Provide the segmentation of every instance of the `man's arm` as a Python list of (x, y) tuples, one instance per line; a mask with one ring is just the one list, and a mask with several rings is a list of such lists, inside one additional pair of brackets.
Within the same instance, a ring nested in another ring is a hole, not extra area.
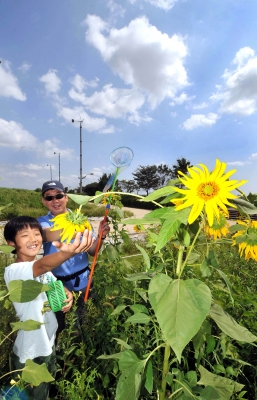
[(93, 245), (94, 239), (92, 236), (92, 231), (87, 230), (83, 233), (82, 240), (80, 240), (81, 236), (81, 233), (77, 233), (74, 242), (70, 244), (68, 244), (61, 242), (54, 241), (52, 244), (60, 250), (56, 253), (45, 256), (40, 259), (35, 261), (33, 265), (33, 276), (36, 277), (54, 269), (73, 256), (79, 253), (86, 252)]

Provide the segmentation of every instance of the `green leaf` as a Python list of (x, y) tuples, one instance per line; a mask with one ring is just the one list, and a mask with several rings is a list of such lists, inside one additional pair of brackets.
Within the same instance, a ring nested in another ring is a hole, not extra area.
[(121, 313), (127, 306), (125, 305), (118, 305), (111, 314), (112, 315), (116, 315)]
[(232, 304), (234, 305), (234, 300), (232, 294), (232, 286), (228, 278), (224, 272), (222, 270), (215, 268), (216, 270), (220, 275), (225, 282), (227, 286), (230, 296)]
[[(97, 205), (101, 202), (103, 197), (104, 197), (104, 193), (102, 196), (100, 196), (95, 199), (94, 200), (94, 204)], [(103, 192), (97, 191), (96, 192), (94, 197), (101, 194)]]
[(92, 198), (91, 196), (86, 196), (73, 194), (67, 193), (67, 196), (71, 199), (77, 204), (79, 205), (83, 205), (89, 202)]
[(14, 249), (14, 247), (13, 246), (5, 245), (1, 245), (0, 247), (0, 251), (4, 253), (5, 254), (10, 254)]
[(155, 218), (144, 218), (146, 217), (139, 219), (124, 219), (119, 222), (120, 224), (129, 225), (143, 225), (147, 224), (148, 225), (155, 224), (159, 224), (162, 222), (159, 219)]
[(115, 400), (137, 400), (139, 396), (142, 382), (142, 377), (145, 365), (148, 360), (139, 360), (135, 354), (131, 350), (127, 350), (122, 353), (119, 362), (119, 367), (122, 373), (119, 379), (117, 387)]
[(48, 286), (34, 280), (24, 280), (26, 281), (18, 280), (13, 280), (9, 282), (9, 297), (12, 302), (16, 302), (21, 303), (28, 302), (33, 300), (42, 292), (49, 290)]
[(146, 290), (142, 289), (136, 289), (136, 292), (140, 295), (142, 299), (146, 302), (148, 301), (147, 292)]
[(22, 372), (22, 377), (25, 381), (30, 383), (34, 386), (38, 386), (39, 385), (43, 382), (51, 382), (55, 380), (50, 373), (49, 373), (45, 363), (39, 365), (31, 360), (29, 358), (26, 362)]
[(153, 361), (149, 360), (146, 367), (145, 374), (145, 387), (150, 394), (152, 394), (153, 388), (153, 375), (152, 362)]
[(162, 330), (164, 336), (174, 351), (180, 362), (182, 351), (188, 343), (196, 334), (209, 312), (211, 304), (211, 292), (207, 285), (200, 281), (195, 279), (191, 279), (184, 281), (179, 279), (173, 280), (165, 274), (159, 274), (151, 280), (149, 287), (149, 300), (155, 312), (159, 324)]
[(150, 320), (150, 317), (147, 315), (143, 313), (137, 313), (133, 315), (126, 320), (125, 323), (133, 323), (148, 324)]
[(191, 253), (188, 259), (188, 264), (193, 264), (200, 258), (200, 254), (199, 254), (195, 252), (191, 252)]
[(153, 201), (161, 197), (163, 197), (170, 194), (172, 194), (176, 191), (170, 186), (166, 186), (164, 187), (156, 190), (149, 195), (142, 199), (139, 200), (142, 202), (148, 202)]
[(96, 358), (99, 359), (105, 359), (103, 360), (112, 359), (120, 359), (123, 353), (124, 352), (121, 352), (117, 353), (109, 355), (102, 355)]
[(201, 326), (199, 330), (192, 340), (195, 351), (198, 351), (203, 344), (206, 340), (207, 336), (211, 334), (211, 326), (210, 324), (206, 319)]
[(166, 220), (163, 225), (159, 233), (157, 242), (155, 250), (155, 254), (157, 252), (166, 245), (166, 244), (171, 238), (175, 233), (179, 227), (181, 223), (179, 220), (176, 220), (171, 222), (170, 220)]
[(126, 277), (127, 280), (131, 281), (144, 280), (148, 280), (152, 279), (152, 277), (156, 275), (156, 272), (151, 272), (147, 271), (149, 272), (143, 272), (135, 274), (128, 274)]
[(106, 246), (105, 250), (108, 258), (110, 262), (112, 262), (116, 260), (119, 256), (119, 254), (116, 249), (112, 244), (108, 244), (110, 245)]
[(232, 225), (228, 228), (231, 233), (233, 233), (241, 230), (245, 230), (246, 228), (246, 226), (239, 224), (236, 224)]
[(198, 381), (198, 385), (211, 386), (219, 393), (220, 397), (221, 400), (229, 400), (235, 391), (236, 392), (241, 391), (244, 386), (228, 378), (225, 378), (211, 373), (202, 366), (199, 366), (199, 371), (201, 375), (201, 379)]
[(149, 314), (148, 310), (144, 305), (140, 304), (133, 304), (135, 305), (131, 305), (130, 307), (135, 314), (138, 313), (143, 312), (141, 313)]
[(257, 214), (257, 209), (254, 204), (251, 203), (245, 200), (239, 198), (237, 199), (231, 199), (230, 202), (235, 205), (238, 210), (242, 212), (250, 215), (255, 214)]
[(118, 338), (112, 338), (117, 341), (117, 343), (121, 345), (123, 347), (124, 347), (129, 350), (132, 350), (132, 348), (129, 344)]
[(22, 321), (14, 322), (10, 323), (13, 332), (18, 330), (22, 330), (27, 331), (36, 330), (40, 328), (40, 326), (44, 324), (37, 321), (31, 320), (25, 320), (27, 321)]
[(217, 390), (215, 389), (211, 386), (206, 386), (199, 397), (199, 400), (221, 400), (221, 397)]
[(257, 340), (257, 337), (244, 327), (240, 325), (226, 312), (218, 304), (212, 303), (211, 308), (209, 313), (211, 317), (216, 323), (223, 332), (234, 339), (244, 342), (251, 343)]
[(183, 241), (184, 244), (187, 248), (190, 244), (190, 236), (186, 229), (182, 229)]
[(136, 244), (137, 249), (140, 251), (144, 259), (144, 261), (146, 265), (147, 269), (150, 269), (150, 259), (147, 253), (144, 248), (143, 248), (140, 246)]

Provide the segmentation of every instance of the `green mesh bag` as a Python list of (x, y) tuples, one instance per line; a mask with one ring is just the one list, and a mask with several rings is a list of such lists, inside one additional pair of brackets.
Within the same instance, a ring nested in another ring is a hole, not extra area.
[(60, 311), (65, 304), (65, 303), (62, 302), (67, 299), (66, 295), (62, 281), (58, 280), (49, 283), (48, 285), (51, 289), (46, 292), (52, 311), (55, 312)]

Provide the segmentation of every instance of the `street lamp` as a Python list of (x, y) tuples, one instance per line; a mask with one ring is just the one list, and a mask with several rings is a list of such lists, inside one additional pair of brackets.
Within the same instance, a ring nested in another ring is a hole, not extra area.
[(48, 164), (46, 165), (50, 167), (50, 178), (52, 181), (52, 165)]
[(82, 194), (82, 126), (83, 120), (76, 121), (73, 119), (72, 118), (72, 123), (77, 122), (81, 123), (80, 124), (80, 176), (79, 178), (80, 182), (79, 187), (80, 185), (80, 194)]
[(59, 182), (60, 180), (60, 152), (58, 153), (59, 152), (54, 152), (54, 154), (58, 154), (59, 164)]
[[(87, 177), (85, 176), (91, 175), (95, 175), (93, 174), (95, 173), (91, 172), (87, 174), (86, 174), (81, 178), (83, 179)], [(80, 178), (79, 177), (79, 179), (80, 179)]]

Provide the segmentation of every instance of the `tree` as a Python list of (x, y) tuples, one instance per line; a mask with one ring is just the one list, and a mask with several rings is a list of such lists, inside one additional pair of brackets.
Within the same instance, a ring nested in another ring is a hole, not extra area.
[(145, 167), (140, 165), (136, 170), (136, 171), (132, 174), (139, 188), (145, 190), (147, 195), (149, 194), (149, 190), (151, 189), (155, 189), (159, 187), (159, 177), (157, 171), (157, 166), (155, 165), (151, 166), (147, 166)]
[(160, 188), (166, 185), (168, 181), (172, 178), (172, 170), (166, 164), (162, 164), (157, 167), (157, 172), (159, 179), (158, 187)]
[(187, 174), (189, 166), (190, 167), (192, 167), (191, 163), (183, 157), (178, 159), (177, 160), (177, 164), (175, 164), (172, 166), (171, 173), (171, 178), (174, 179), (178, 178), (179, 174), (178, 173), (178, 171), (184, 172), (182, 173)]
[(133, 180), (119, 180), (119, 187), (122, 192), (132, 193), (133, 192), (137, 190), (137, 186), (135, 181)]

